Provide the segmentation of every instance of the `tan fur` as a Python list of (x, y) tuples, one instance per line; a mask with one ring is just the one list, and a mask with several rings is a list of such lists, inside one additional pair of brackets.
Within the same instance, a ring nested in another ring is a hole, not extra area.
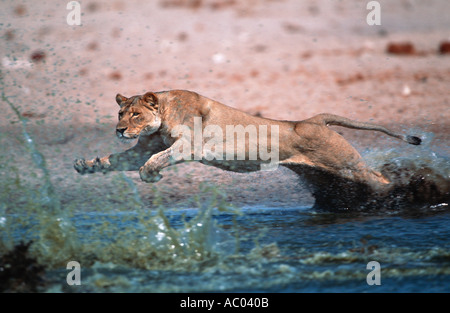
[[(174, 90), (141, 95), (128, 98), (117, 94), (116, 100), (120, 107), (120, 117), (116, 128), (118, 137), (125, 139), (138, 139), (137, 145), (124, 152), (88, 161), (82, 159), (76, 160), (74, 166), (77, 171), (83, 174), (101, 171), (105, 172), (115, 170), (139, 170), (141, 180), (148, 182), (155, 182), (161, 179), (160, 171), (165, 167), (184, 161), (174, 158), (174, 144), (183, 138), (170, 136), (177, 125), (185, 125), (192, 129), (194, 128), (194, 117), (201, 118), (203, 130), (207, 125), (216, 125), (224, 129), (229, 125), (256, 126), (265, 125), (269, 127), (275, 125), (279, 126), (279, 165), (286, 166), (304, 177), (317, 189), (331, 177), (377, 189), (387, 185), (389, 181), (380, 173), (369, 168), (360, 155), (343, 137), (328, 127), (329, 124), (353, 128), (380, 131), (392, 136), (408, 141), (407, 136), (397, 134), (378, 125), (353, 121), (332, 114), (321, 114), (303, 121), (280, 121), (253, 116), (192, 92), (181, 90)], [(231, 171), (244, 172), (259, 170), (263, 160), (206, 160), (203, 156), (200, 162)], [(246, 142), (246, 148), (252, 143)], [(236, 147), (235, 154), (239, 152)]]

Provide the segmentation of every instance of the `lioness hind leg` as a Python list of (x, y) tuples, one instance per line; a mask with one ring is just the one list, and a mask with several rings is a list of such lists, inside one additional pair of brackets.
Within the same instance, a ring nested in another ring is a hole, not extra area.
[(306, 122), (298, 122), (295, 128), (298, 138), (295, 144), (298, 148), (298, 153), (286, 161), (293, 160), (293, 163), (302, 164), (328, 172), (336, 177), (340, 177), (347, 180), (378, 186), (382, 186), (390, 182), (381, 174), (375, 171), (367, 165), (357, 150), (342, 136), (333, 130), (324, 125)]

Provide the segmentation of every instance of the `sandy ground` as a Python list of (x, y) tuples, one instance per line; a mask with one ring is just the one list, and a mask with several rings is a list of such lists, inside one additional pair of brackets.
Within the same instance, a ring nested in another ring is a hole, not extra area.
[[(359, 120), (373, 121), (398, 130), (417, 133), (427, 138), (427, 147), (449, 156), (450, 104), (450, 54), (439, 54), (439, 45), (450, 38), (450, 1), (381, 1), (381, 25), (369, 26), (366, 21), (368, 1), (226, 0), (188, 0), (118, 1), (81, 1), (81, 26), (67, 24), (67, 1), (1, 1), (0, 47), (2, 91), (29, 121), (28, 128), (46, 159), (54, 183), (64, 203), (93, 208), (101, 207), (100, 196), (123, 207), (116, 194), (130, 192), (120, 174), (80, 176), (71, 168), (73, 160), (79, 157), (90, 158), (122, 150), (128, 147), (114, 137), (117, 108), (114, 97), (119, 92), (126, 96), (170, 89), (187, 89), (247, 112), (277, 119), (301, 120), (325, 111)], [(310, 205), (314, 200), (288, 169), (248, 174), (234, 174), (190, 162), (163, 171), (164, 179), (152, 186), (141, 182), (137, 173), (126, 173), (135, 183), (144, 202), (150, 204), (158, 193), (170, 205), (192, 205), (192, 195), (203, 197), (202, 186), (213, 184), (225, 191), (227, 199), (236, 205)], [(0, 119), (2, 162), (20, 169), (20, 177), (25, 181), (33, 164), (21, 141), (20, 125), (10, 107), (2, 101)], [(338, 129), (361, 151), (369, 147), (403, 149), (402, 144), (378, 134)], [(387, 53), (388, 44), (410, 42), (414, 47), (413, 53), (403, 55)], [(7, 184), (10, 178), (2, 168), (2, 181)]]

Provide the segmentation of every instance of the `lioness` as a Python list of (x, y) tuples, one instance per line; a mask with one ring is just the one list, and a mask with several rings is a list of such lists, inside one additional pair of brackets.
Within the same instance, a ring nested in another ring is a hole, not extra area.
[[(163, 168), (190, 159), (227, 170), (238, 172), (256, 171), (276, 159), (276, 164), (287, 167), (299, 174), (309, 183), (316, 198), (316, 205), (329, 205), (348, 206), (350, 202), (366, 197), (367, 193), (376, 190), (381, 190), (390, 184), (389, 180), (380, 173), (368, 167), (358, 152), (339, 134), (326, 126), (335, 125), (358, 129), (378, 131), (397, 138), (414, 145), (420, 145), (421, 139), (417, 137), (398, 134), (378, 125), (354, 121), (331, 114), (320, 114), (303, 121), (282, 121), (253, 116), (202, 96), (194, 92), (183, 90), (172, 90), (160, 92), (149, 92), (127, 98), (117, 93), (116, 100), (120, 108), (116, 134), (121, 139), (138, 139), (136, 146), (123, 152), (90, 160), (76, 159), (73, 167), (81, 174), (98, 172), (139, 170), (140, 178), (146, 182), (158, 182), (162, 177), (160, 172)], [(231, 126), (239, 125), (246, 134), (236, 141), (234, 132), (231, 136), (220, 136), (221, 132)], [(186, 136), (187, 130), (194, 130), (194, 136)], [(200, 137), (195, 135), (195, 128), (200, 128)], [(251, 137), (251, 131), (256, 132), (257, 139)], [(267, 152), (274, 156), (270, 161), (267, 157)], [(220, 139), (211, 143), (213, 137)], [(342, 192), (347, 195), (343, 201)], [(261, 150), (265, 150), (265, 158)], [(185, 127), (180, 131), (179, 126)]]

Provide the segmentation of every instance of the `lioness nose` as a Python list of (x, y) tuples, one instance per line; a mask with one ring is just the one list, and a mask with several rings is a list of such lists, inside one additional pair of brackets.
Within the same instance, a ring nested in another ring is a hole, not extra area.
[(123, 134), (124, 132), (127, 128), (128, 127), (125, 127), (121, 128), (116, 128), (116, 130), (118, 133)]

